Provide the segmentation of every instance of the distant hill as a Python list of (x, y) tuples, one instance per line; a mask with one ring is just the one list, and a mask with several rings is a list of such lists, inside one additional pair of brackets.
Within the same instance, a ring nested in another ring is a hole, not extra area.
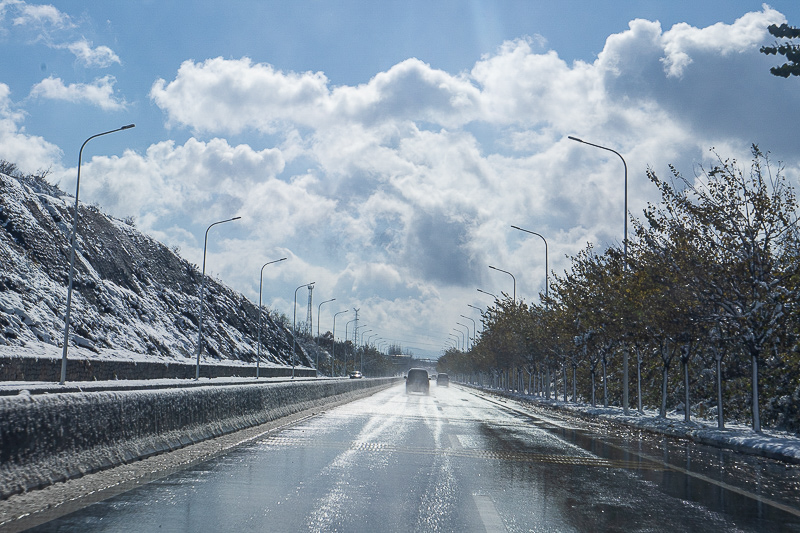
[[(197, 267), (177, 255), (164, 245), (141, 233), (131, 224), (109, 217), (93, 206), (80, 205), (79, 234), (71, 317), (72, 343), (98, 351), (108, 348), (120, 348), (139, 353), (185, 360), (195, 355), (198, 333), (199, 291), (201, 276)], [(41, 177), (20, 175), (12, 164), (0, 160), (0, 345), (25, 346), (31, 343), (62, 345), (70, 252), (69, 242), (73, 219), (74, 199)], [(242, 295), (207, 276), (205, 287), (204, 328), (205, 354), (222, 361), (229, 360), (255, 361), (258, 318), (257, 307)], [(262, 336), (262, 360), (282, 365), (291, 364), (291, 332), (264, 313)], [(300, 347), (297, 364), (310, 366), (311, 362)]]

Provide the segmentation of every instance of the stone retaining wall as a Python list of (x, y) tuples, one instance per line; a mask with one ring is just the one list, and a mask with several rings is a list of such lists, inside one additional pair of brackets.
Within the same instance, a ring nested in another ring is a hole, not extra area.
[(259, 383), (221, 387), (209, 386), (190, 388), (30, 395), (25, 393), (15, 396), (0, 397), (0, 498), (70, 479), (263, 423), (307, 409), (363, 394), (365, 389), (386, 387), (396, 382), (397, 378), (355, 380), (330, 380), (284, 383)]
[[(67, 368), (67, 382), (145, 379), (193, 379), (196, 374), (196, 365), (179, 362), (172, 363), (77, 359), (68, 359)], [(20, 357), (0, 357), (0, 381), (60, 381), (61, 371), (61, 360), (52, 358)], [(256, 371), (255, 365), (241, 366), (218, 364), (200, 364), (200, 376), (204, 378), (231, 377), (255, 377)], [(287, 377), (292, 375), (292, 367), (266, 367), (262, 365), (259, 370), (259, 377)], [(316, 377), (316, 371), (312, 369), (295, 367), (295, 377)]]

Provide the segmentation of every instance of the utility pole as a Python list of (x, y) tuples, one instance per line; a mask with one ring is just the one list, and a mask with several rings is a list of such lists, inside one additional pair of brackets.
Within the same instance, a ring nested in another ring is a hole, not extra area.
[(313, 330), (312, 327), (312, 295), (314, 286), (309, 284), (308, 289), (308, 303), (306, 325), (306, 332), (309, 337), (311, 336)]
[(360, 308), (358, 309), (354, 308), (355, 316), (354, 320), (355, 322), (353, 332), (354, 330), (354, 337), (353, 342), (354, 350), (358, 345), (358, 315)]

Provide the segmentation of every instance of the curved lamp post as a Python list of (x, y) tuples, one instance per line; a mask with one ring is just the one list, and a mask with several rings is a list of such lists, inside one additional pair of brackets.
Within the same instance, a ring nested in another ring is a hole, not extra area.
[(323, 304), (331, 302), (336, 300), (336, 298), (334, 298), (321, 302), (318, 306), (318, 321), (317, 319), (318, 327), (317, 337), (319, 340), (320, 334), (320, 319), (321, 307)]
[(477, 291), (487, 295), (492, 296), (495, 300), (499, 300), (499, 299), (496, 294), (490, 293), (479, 288), (477, 288)]
[(531, 234), (535, 235), (539, 237), (543, 240), (545, 247), (545, 292), (546, 298), (549, 298), (549, 283), (548, 244), (545, 238), (540, 234), (536, 232), (532, 231), (513, 225), (511, 225), (512, 228)]
[[(483, 315), (483, 309), (473, 305), (469, 304), (467, 304), (468, 306), (469, 307), (474, 309), (478, 311), (482, 319)], [(483, 324), (482, 327), (483, 328)], [(481, 330), (483, 331), (483, 329)]]
[(295, 357), (296, 335), (296, 300), (297, 292), (300, 288), (307, 287), (315, 284), (315, 282), (311, 282), (297, 287), (294, 293), (293, 320), (293, 326), (292, 333), (293, 337), (292, 352), (292, 374), (291, 378), (294, 379), (295, 375)]
[[(321, 307), (323, 304), (331, 302), (337, 300), (334, 298), (321, 302), (318, 306), (318, 318), (317, 322), (318, 326), (317, 338), (317, 342), (319, 342), (320, 334), (320, 319)], [(318, 370), (319, 366), (319, 360), (318, 362), (319, 355), (319, 351), (317, 350), (316, 358), (316, 362), (315, 364)]]
[(346, 310), (335, 313), (333, 317), (333, 328), (332, 332), (333, 342), (331, 358), (332, 359), (331, 368), (331, 377), (335, 376), (335, 330), (336, 316), (347, 312), (350, 310)]
[[(568, 136), (568, 139), (585, 144), (614, 153), (622, 160), (624, 168), (624, 237), (623, 241), (624, 263), (624, 270), (628, 269), (628, 208), (628, 171), (626, 162), (622, 155), (617, 151), (607, 147), (585, 141), (579, 138), (572, 136)], [(628, 349), (623, 349), (623, 410), (626, 415), (629, 409), (628, 394)]]
[(467, 352), (470, 348), (470, 340), (469, 329), (468, 325), (466, 325), (462, 323), (457, 322), (458, 325), (466, 328), (466, 343), (465, 345)]
[(456, 349), (460, 351), (460, 339), (456, 335), (452, 333), (448, 333), (449, 336), (453, 337), (456, 341)]
[[(357, 318), (355, 318), (346, 323), (345, 345), (344, 363), (344, 367), (343, 376), (347, 375), (346, 374), (346, 360), (347, 356), (346, 343), (348, 339), (348, 333), (349, 324), (350, 324), (357, 321)], [(355, 345), (355, 342), (352, 344)]]
[(68, 348), (69, 329), (74, 275), (75, 252), (77, 236), (78, 224), (79, 194), (80, 179), (82, 152), (87, 143), (94, 138), (120, 131), (134, 128), (135, 124), (129, 124), (116, 129), (93, 135), (85, 140), (79, 151), (79, 158), (78, 162), (73, 227), (70, 241), (71, 245), (69, 278), (65, 316), (65, 323), (60, 384), (63, 385), (66, 380), (66, 367)]
[[(364, 334), (370, 332), (374, 331), (370, 329), (369, 329), (362, 332), (361, 333), (361, 349), (360, 366), (360, 370), (363, 374), (363, 360), (365, 348), (364, 341)], [(355, 365), (355, 360), (354, 362), (354, 367)]]
[(476, 337), (477, 333), (476, 332), (476, 323), (473, 319), (462, 314), (460, 316), (469, 320), (472, 321), (473, 325), (473, 347)]
[(461, 330), (458, 328), (452, 328), (452, 330), (460, 334), (462, 343), (461, 341), (462, 350), (466, 352), (466, 338), (463, 330)]
[(203, 334), (204, 290), (206, 257), (208, 234), (209, 230), (216, 225), (233, 221), (240, 219), (242, 217), (235, 217), (226, 220), (218, 221), (209, 225), (205, 233), (204, 243), (203, 262), (201, 282), (200, 300), (199, 323), (197, 355), (196, 366), (196, 375), (195, 380), (199, 380), (200, 370), (200, 357), (202, 352), (203, 342)]
[(505, 273), (511, 276), (513, 281), (513, 301), (516, 305), (516, 280), (514, 276), (509, 272), (505, 270), (500, 269), (493, 266), (489, 265), (489, 268), (498, 271)]
[(607, 147), (585, 141), (579, 138), (572, 136), (568, 136), (568, 139), (595, 147), (601, 149), (614, 153), (622, 160), (624, 167), (624, 240), (623, 240), (625, 264), (627, 269), (628, 221), (627, 217), (628, 213), (628, 171), (626, 162), (622, 155), (617, 151)]
[(257, 351), (257, 366), (256, 379), (259, 379), (260, 366), (261, 344), (262, 316), (263, 312), (262, 307), (262, 296), (263, 274), (264, 268), (268, 265), (286, 260), (288, 258), (283, 258), (265, 263), (261, 268), (259, 288), (259, 314), (257, 344), (258, 344)]

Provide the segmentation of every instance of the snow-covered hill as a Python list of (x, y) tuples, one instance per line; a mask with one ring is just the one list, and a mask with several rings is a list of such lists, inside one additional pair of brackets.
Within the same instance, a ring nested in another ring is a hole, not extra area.
[[(179, 360), (189, 359), (195, 354), (198, 332), (200, 272), (196, 266), (179, 257), (164, 245), (141, 233), (128, 223), (108, 217), (92, 206), (80, 205), (78, 249), (71, 316), (72, 343), (97, 352), (115, 349)], [(22, 176), (12, 172), (13, 176), (0, 173), (0, 345), (25, 347), (38, 343), (62, 345), (69, 266), (69, 242), (75, 200), (37, 176)], [(243, 296), (211, 278), (207, 278), (205, 288), (204, 333), (205, 351), (209, 357), (224, 360), (255, 361), (258, 318), (257, 307)], [(291, 333), (264, 313), (262, 336), (262, 362), (290, 365)], [(298, 365), (309, 365), (310, 361), (302, 352), (298, 357)], [(6, 171), (14, 165), (3, 164)]]

